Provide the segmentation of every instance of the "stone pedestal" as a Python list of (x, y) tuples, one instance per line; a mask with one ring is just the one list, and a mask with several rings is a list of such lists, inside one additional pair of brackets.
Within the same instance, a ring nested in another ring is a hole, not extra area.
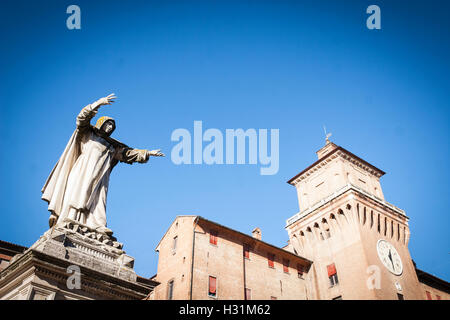
[(0, 273), (0, 299), (4, 300), (17, 299), (45, 299), (49, 300), (72, 299), (145, 299), (158, 283), (144, 278), (138, 277), (133, 269), (134, 259), (126, 254), (122, 249), (122, 245), (113, 236), (99, 233), (75, 221), (67, 221), (64, 225), (50, 229), (34, 244), (22, 254), (14, 257), (8, 267)]

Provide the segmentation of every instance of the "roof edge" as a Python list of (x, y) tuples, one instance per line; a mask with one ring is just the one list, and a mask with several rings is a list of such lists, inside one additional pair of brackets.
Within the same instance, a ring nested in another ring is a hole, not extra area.
[(321, 158), (316, 161), (305, 169), (303, 170), (292, 178), (287, 181), (287, 183), (293, 185), (292, 182), (304, 173), (306, 172), (315, 166), (335, 153), (339, 151), (345, 152), (346, 153), (355, 158), (359, 161), (372, 168), (372, 169), (378, 171), (382, 177), (385, 173), (384, 171), (378, 168), (366, 161), (357, 156), (344, 148), (340, 146), (336, 146), (338, 147), (336, 148)]
[(287, 250), (264, 241), (253, 237), (252, 236), (239, 231), (226, 226), (222, 225), (218, 223), (207, 219), (201, 216), (198, 216), (200, 220), (211, 223), (218, 226), (226, 229), (239, 234), (240, 235), (249, 238), (253, 241), (258, 242), (262, 244), (273, 248), (281, 251), (288, 254), (301, 259), (312, 265), (313, 263), (314, 262), (302, 256), (296, 254)]

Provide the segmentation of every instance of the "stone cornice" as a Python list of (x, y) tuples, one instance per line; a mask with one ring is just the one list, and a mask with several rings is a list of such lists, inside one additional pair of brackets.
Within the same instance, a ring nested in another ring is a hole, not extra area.
[[(0, 272), (0, 288), (4, 288), (9, 283), (13, 280), (28, 273), (27, 270), (31, 270), (38, 275), (53, 279), (60, 283), (65, 283), (70, 275), (67, 272), (67, 267), (73, 263), (46, 254), (29, 248), (25, 253), (12, 263), (5, 269)], [(108, 296), (114, 299), (144, 299), (148, 294), (158, 283), (156, 282), (152, 286), (135, 283), (111, 276), (83, 266), (79, 266), (82, 274), (81, 281), (82, 290), (90, 293), (94, 295), (104, 296)]]
[(385, 172), (379, 169), (345, 149), (341, 147), (338, 147), (332, 151), (295, 176), (287, 182), (295, 187), (300, 181), (305, 179), (318, 170), (326, 165), (330, 162), (337, 158), (341, 158), (352, 163), (362, 169), (378, 178), (385, 174)]
[(314, 212), (328, 203), (344, 194), (350, 190), (357, 192), (370, 199), (380, 205), (391, 210), (397, 214), (409, 219), (406, 215), (404, 210), (401, 209), (377, 197), (356, 186), (351, 184), (348, 184), (326, 197), (317, 202), (310, 207), (296, 214), (290, 218), (286, 220), (286, 228), (295, 222), (299, 220), (304, 218)]

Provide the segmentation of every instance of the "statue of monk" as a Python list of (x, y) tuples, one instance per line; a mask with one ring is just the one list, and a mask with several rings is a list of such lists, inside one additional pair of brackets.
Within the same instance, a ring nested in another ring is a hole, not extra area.
[(59, 160), (53, 169), (42, 190), (42, 199), (48, 202), (48, 209), (51, 214), (49, 220), (49, 227), (61, 225), (67, 218), (81, 223), (101, 234), (112, 235), (112, 231), (107, 228), (106, 217), (106, 204), (110, 172), (119, 161), (131, 164), (135, 162), (146, 163), (150, 156), (165, 156), (158, 150), (148, 150), (134, 149), (110, 137), (115, 128), (115, 120), (109, 117), (100, 117), (94, 127), (90, 125), (90, 121), (97, 113), (100, 106), (111, 105), (116, 97), (113, 93), (83, 108), (77, 117), (75, 130)]

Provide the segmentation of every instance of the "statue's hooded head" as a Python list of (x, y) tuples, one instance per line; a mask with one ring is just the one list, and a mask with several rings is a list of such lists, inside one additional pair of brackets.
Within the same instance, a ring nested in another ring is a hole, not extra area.
[(104, 133), (108, 136), (110, 136), (115, 129), (115, 121), (113, 118), (106, 116), (102, 116), (104, 117), (100, 117), (97, 121), (95, 127), (96, 128), (103, 133)]

